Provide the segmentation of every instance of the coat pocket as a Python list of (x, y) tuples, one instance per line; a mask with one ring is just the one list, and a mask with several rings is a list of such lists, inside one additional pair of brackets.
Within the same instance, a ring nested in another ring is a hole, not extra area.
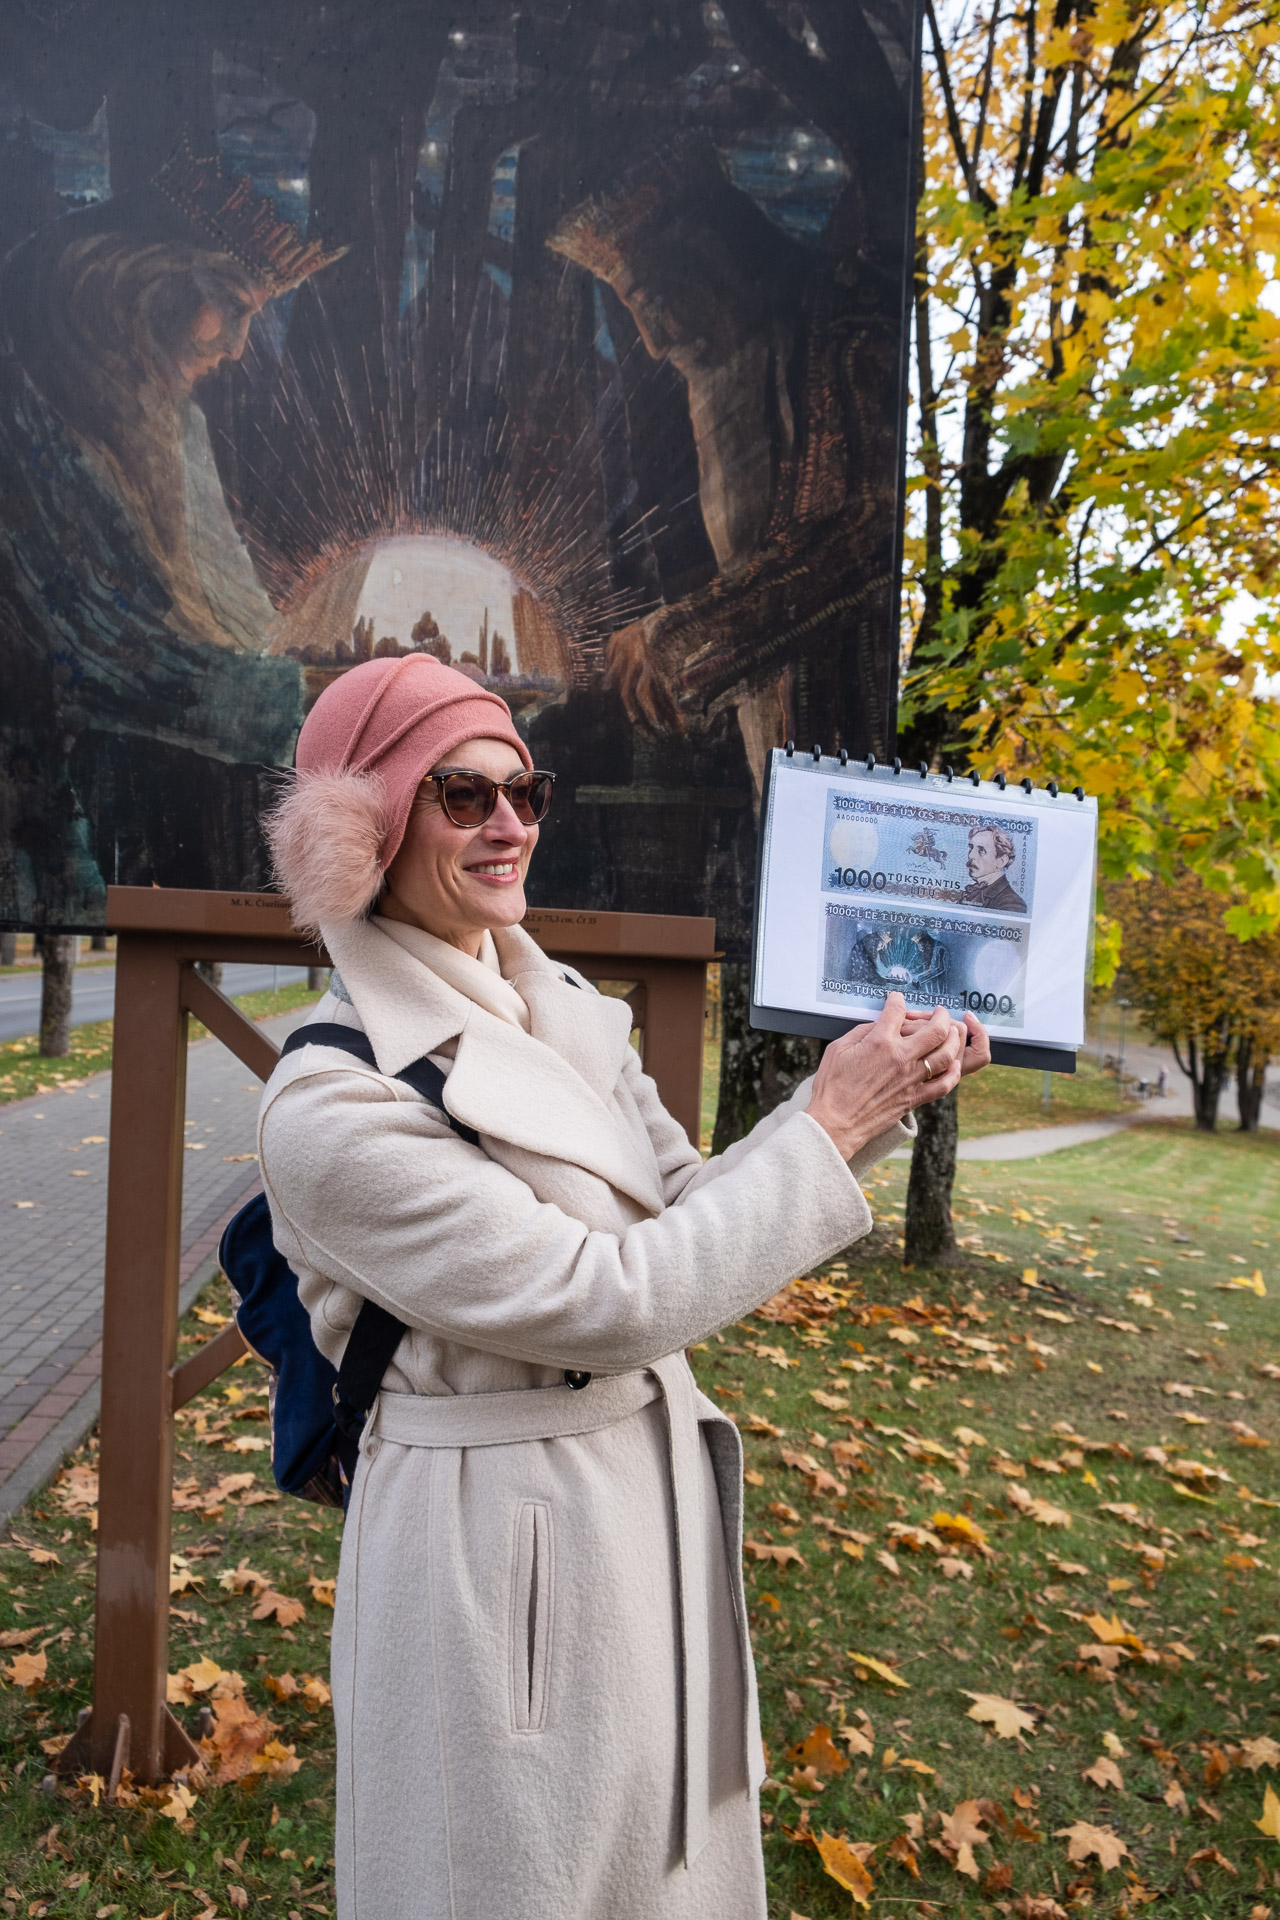
[(541, 1732), (545, 1726), (550, 1688), (551, 1631), (554, 1600), (554, 1566), (552, 1520), (548, 1504), (527, 1500), (517, 1509), (513, 1558), (510, 1628), (512, 1724), (516, 1731)]

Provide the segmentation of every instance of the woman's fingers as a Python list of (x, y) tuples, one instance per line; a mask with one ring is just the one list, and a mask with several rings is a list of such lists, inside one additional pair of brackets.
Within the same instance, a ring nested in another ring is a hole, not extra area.
[(965, 1027), (967, 1031), (967, 1042), (961, 1057), (961, 1071), (964, 1076), (991, 1064), (991, 1044), (986, 1029), (972, 1012), (965, 1014)]
[(910, 1058), (922, 1059), (939, 1051), (948, 1040), (956, 1024), (943, 1007), (937, 1007), (927, 1020), (913, 1024), (902, 1031), (902, 1041)]
[(874, 1024), (883, 1033), (896, 1037), (902, 1034), (910, 1018), (904, 997), (900, 992), (894, 991), (888, 994), (880, 1014)]

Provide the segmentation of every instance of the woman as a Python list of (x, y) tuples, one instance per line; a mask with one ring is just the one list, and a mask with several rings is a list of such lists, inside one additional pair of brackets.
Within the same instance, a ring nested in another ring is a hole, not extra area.
[[(967, 1034), (944, 1014), (909, 1022), (896, 995), (878, 1021), (831, 1045), (815, 1078), (725, 1155), (706, 1164), (663, 1109), (628, 1040), (629, 1015), (522, 934), (525, 877), (549, 794), (501, 700), (432, 658), (361, 664), (325, 691), (301, 731), (297, 775), (270, 828), (279, 874), (300, 923), (319, 926), (337, 971), (314, 1017), (364, 1029), (378, 1070), (316, 1044), (284, 1058), (264, 1093), (259, 1150), (278, 1246), (295, 1270), (318, 1344), (336, 1362), (363, 1299), (375, 1299), (409, 1325), (366, 1429), (344, 1536), (332, 1654), (338, 1745), (338, 1910), (342, 1920), (763, 1920), (766, 1909), (756, 1794), (763, 1770), (741, 1580), (741, 1453), (736, 1428), (697, 1390), (682, 1351), (866, 1232), (872, 1220), (856, 1176), (911, 1135), (910, 1108), (955, 1086)], [(445, 1103), (476, 1145), (394, 1075), (426, 1054), (446, 1071)], [(970, 1063), (989, 1057), (982, 1028), (970, 1021)]]

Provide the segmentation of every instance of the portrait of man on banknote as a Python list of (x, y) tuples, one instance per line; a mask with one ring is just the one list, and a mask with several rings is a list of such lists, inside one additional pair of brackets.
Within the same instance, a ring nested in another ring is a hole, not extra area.
[(1027, 911), (1026, 904), (1007, 878), (1007, 870), (1016, 858), (1017, 850), (1013, 839), (1001, 829), (993, 826), (976, 826), (969, 831), (969, 849), (966, 864), (971, 883), (960, 895), (960, 903), (1023, 915)]

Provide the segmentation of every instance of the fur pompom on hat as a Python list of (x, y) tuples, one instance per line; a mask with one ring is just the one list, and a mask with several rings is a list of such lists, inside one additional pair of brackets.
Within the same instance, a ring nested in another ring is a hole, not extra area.
[(533, 764), (505, 702), (467, 677), (428, 655), (362, 662), (330, 685), (312, 708), (298, 736), (295, 773), (263, 822), (278, 884), (289, 899), (295, 926), (317, 932), (324, 926), (361, 918), (378, 898), (385, 872), (402, 843), (412, 802), (424, 775), (467, 741), (481, 738), (503, 740), (527, 769)]

